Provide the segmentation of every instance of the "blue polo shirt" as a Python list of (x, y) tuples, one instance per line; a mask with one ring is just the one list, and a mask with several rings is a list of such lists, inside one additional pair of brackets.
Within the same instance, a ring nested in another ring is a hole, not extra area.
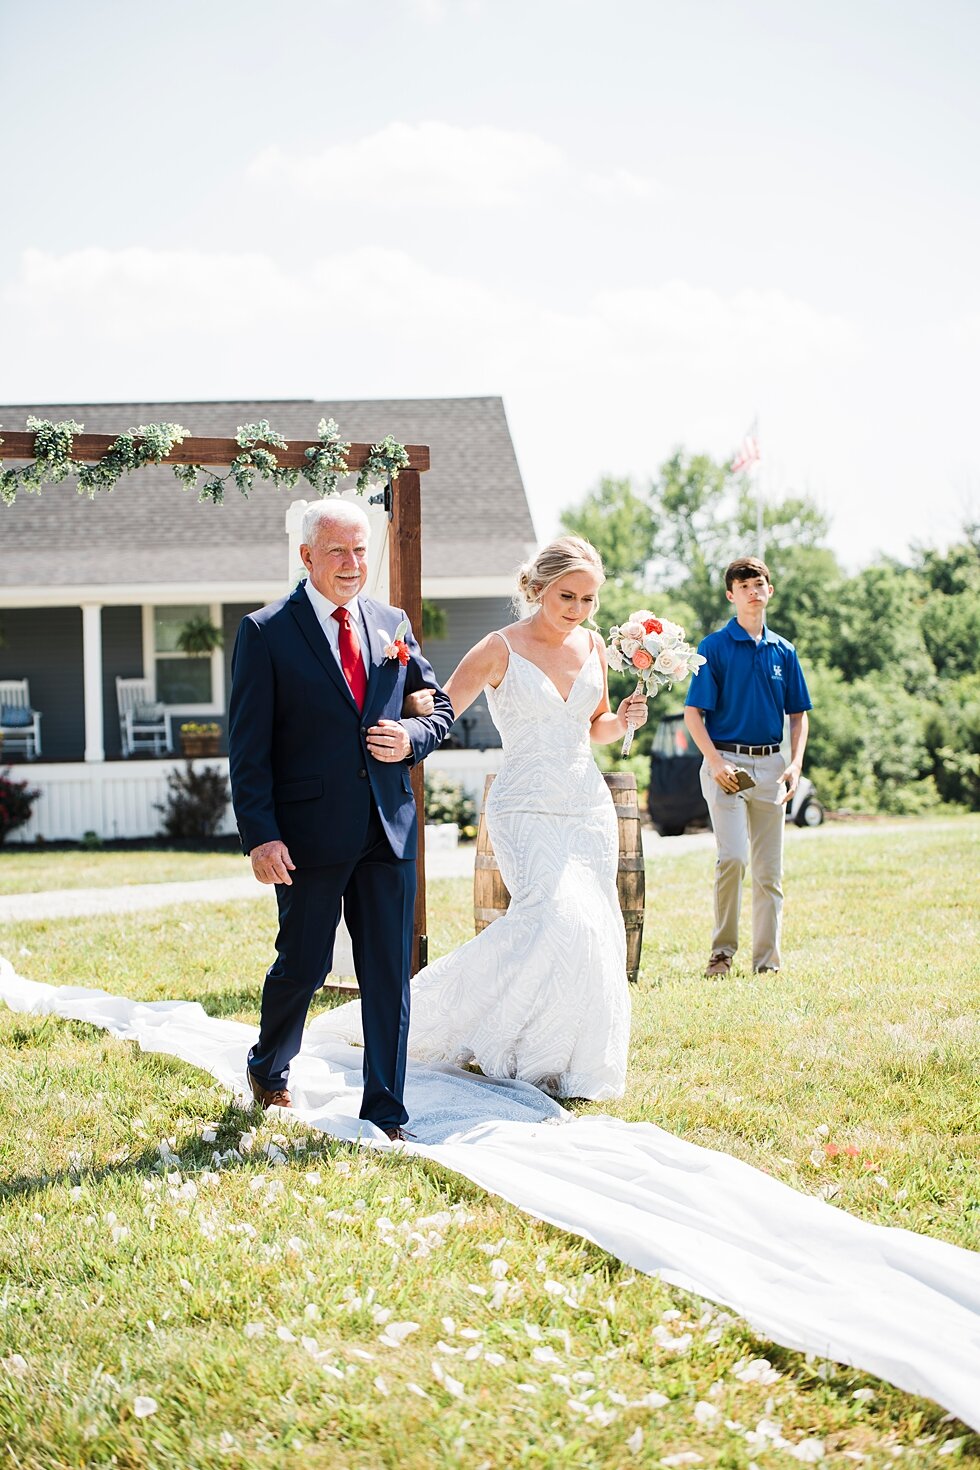
[(732, 618), (725, 627), (703, 638), (698, 650), (707, 661), (691, 679), (685, 703), (704, 711), (706, 728), (712, 740), (756, 745), (781, 743), (786, 715), (810, 710), (812, 703), (794, 646), (764, 626), (759, 644)]

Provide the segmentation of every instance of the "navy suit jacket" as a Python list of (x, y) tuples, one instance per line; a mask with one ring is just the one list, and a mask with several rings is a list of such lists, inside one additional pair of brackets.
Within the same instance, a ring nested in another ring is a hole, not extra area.
[(357, 857), (363, 846), (373, 799), (395, 855), (412, 859), (417, 852), (417, 818), (407, 762), (381, 763), (368, 754), (366, 731), (381, 719), (400, 720), (404, 695), (428, 686), (436, 697), (433, 715), (402, 720), (411, 742), (414, 763), (420, 762), (445, 739), (453, 722), (453, 709), (409, 628), (405, 640), (411, 653), (407, 665), (383, 656), (384, 642), (390, 639), (405, 613), (375, 599), (359, 596), (370, 647), (361, 651), (367, 664), (368, 684), (364, 710), (359, 712), (336, 657), (319, 622), (302, 582), (292, 594), (243, 618), (232, 657), (232, 685), (229, 709), (229, 751), (233, 806), (245, 853), (271, 840), (283, 840), (296, 867), (341, 864)]

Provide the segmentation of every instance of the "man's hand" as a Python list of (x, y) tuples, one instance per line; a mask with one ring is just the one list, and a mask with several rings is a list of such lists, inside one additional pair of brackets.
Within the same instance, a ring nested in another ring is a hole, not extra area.
[(786, 791), (780, 803), (785, 805), (791, 801), (796, 792), (801, 772), (799, 767), (791, 762), (780, 776), (780, 780), (786, 783)]
[(739, 790), (736, 768), (728, 762), (718, 757), (716, 760), (708, 762), (708, 769), (710, 775), (724, 792), (735, 794)]
[(292, 881), (288, 873), (296, 868), (285, 844), (278, 839), (252, 849), (249, 855), (254, 875), (262, 883), (291, 885)]
[(412, 749), (409, 737), (403, 726), (397, 721), (381, 720), (378, 724), (369, 728), (366, 739), (368, 751), (376, 759), (387, 764), (401, 762), (409, 756)]
[(413, 717), (424, 717), (430, 715), (434, 712), (435, 704), (433, 692), (428, 686), (412, 693), (406, 694), (401, 711), (402, 718)]

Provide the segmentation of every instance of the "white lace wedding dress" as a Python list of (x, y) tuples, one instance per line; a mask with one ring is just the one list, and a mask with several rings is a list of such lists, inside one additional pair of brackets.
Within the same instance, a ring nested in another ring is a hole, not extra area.
[[(408, 1054), (415, 1060), (463, 1065), (474, 1061), (487, 1076), (528, 1081), (553, 1096), (612, 1099), (624, 1091), (630, 1021), (625, 935), (616, 886), (618, 838), (614, 805), (593, 757), (588, 725), (604, 688), (601, 661), (594, 645), (565, 701), (541, 668), (513, 650), (502, 633), (511, 655), (500, 686), (486, 690), (490, 710), (503, 742), (504, 762), (489, 792), (486, 815), (494, 852), (512, 901), (507, 912), (465, 945), (423, 969), (413, 980)], [(359, 1001), (322, 1014), (310, 1028), (314, 1038), (332, 1036), (360, 1044), (362, 1037)]]

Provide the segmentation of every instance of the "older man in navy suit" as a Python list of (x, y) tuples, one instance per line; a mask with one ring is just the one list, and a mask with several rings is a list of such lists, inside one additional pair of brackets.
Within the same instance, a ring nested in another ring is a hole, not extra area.
[[(402, 1137), (407, 1116), (403, 1100), (409, 1013), (409, 980), (416, 886), (417, 815), (408, 771), (446, 738), (454, 713), (399, 609), (359, 595), (367, 577), (368, 519), (355, 504), (336, 498), (313, 503), (303, 519), (301, 555), (309, 577), (289, 596), (244, 618), (233, 653), (229, 727), (230, 770), (234, 808), (243, 845), (258, 880), (276, 885), (279, 914), (277, 956), (264, 978), (259, 1039), (247, 1058), (250, 1088), (260, 1106), (291, 1106), (287, 1073), (300, 1044), (310, 1002), (331, 967), (335, 934), (343, 902), (362, 999), (365, 1050), (362, 1116), (393, 1139)], [(425, 688), (432, 714), (401, 719), (405, 697)]]

